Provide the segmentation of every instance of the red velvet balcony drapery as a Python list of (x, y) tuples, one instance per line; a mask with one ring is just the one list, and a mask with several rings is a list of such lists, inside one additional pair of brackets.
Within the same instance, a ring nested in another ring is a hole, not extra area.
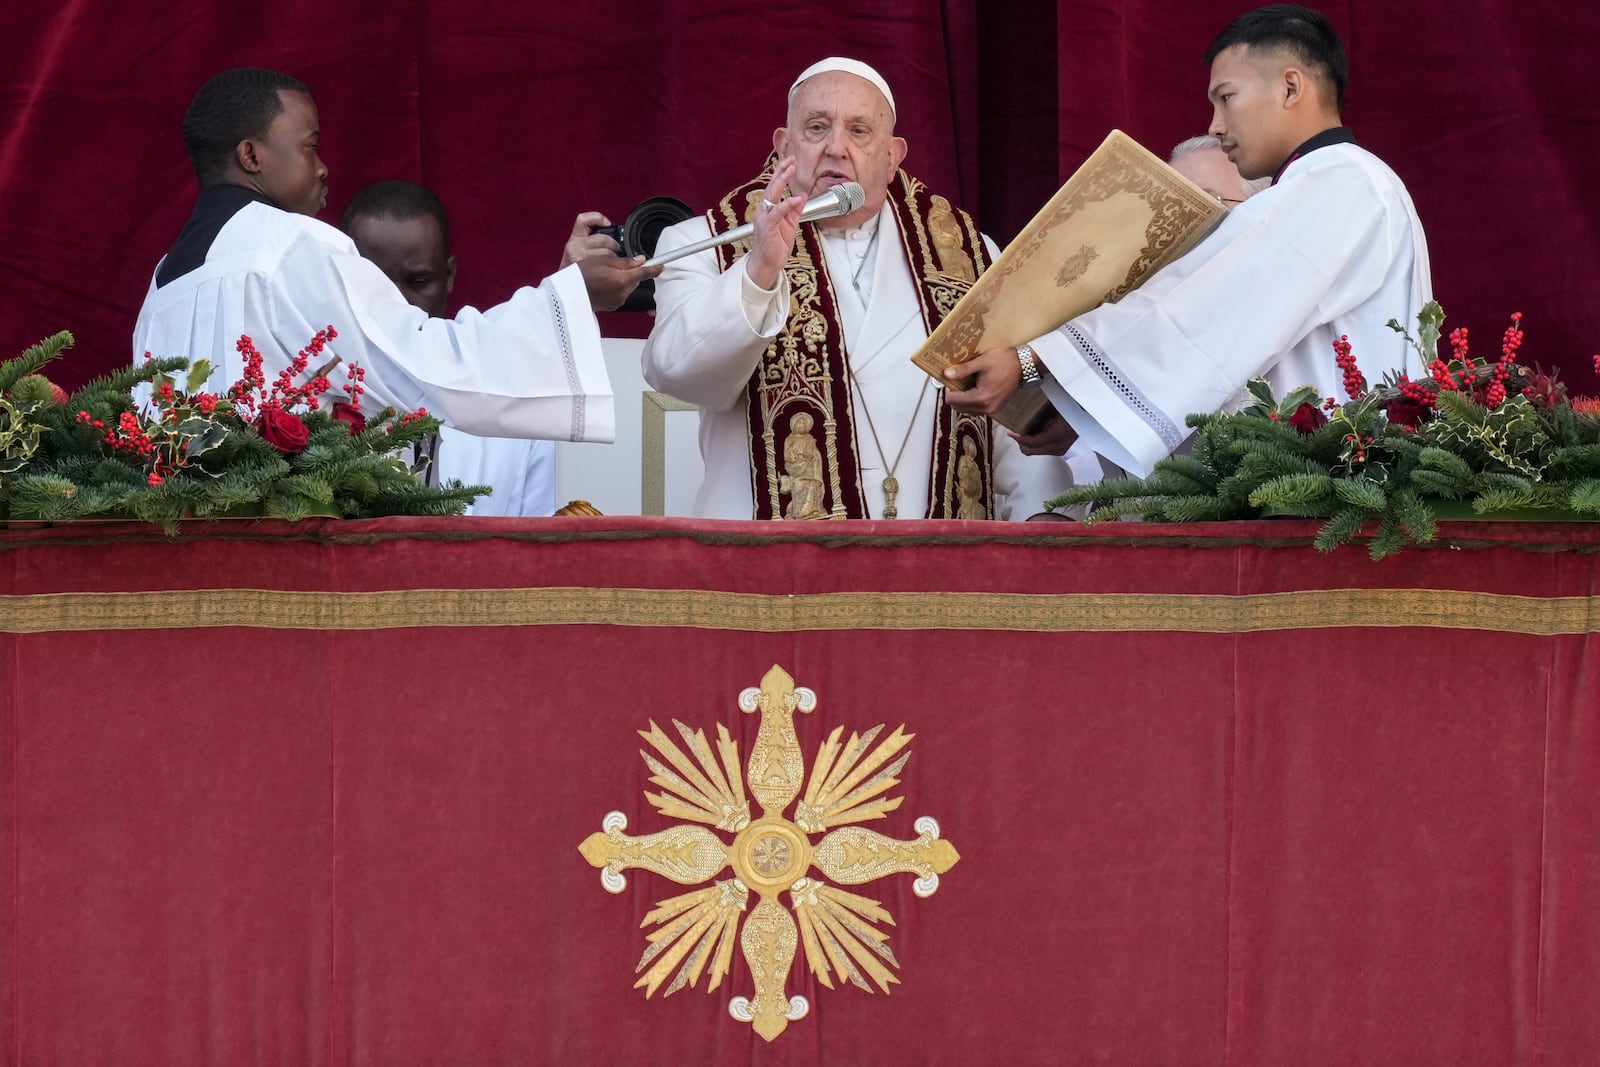
[[(1600, 823), (1600, 529), (1452, 524), (1442, 543), (1374, 565), (1358, 548), (1318, 555), (1302, 522), (1183, 527), (936, 524), (747, 524), (611, 519), (233, 523), (186, 526), (175, 538), (127, 524), (0, 533), (0, 867), (6, 935), (0, 978), (0, 1062), (15, 1064), (758, 1063), (1579, 1064), (1600, 1048)], [(794, 724), (808, 766), (828, 732), (903, 724), (915, 737), (893, 793), (906, 802), (870, 828), (904, 840), (930, 815), (961, 856), (925, 900), (905, 874), (849, 888), (882, 904), (899, 982), (889, 995), (821, 986), (798, 959), (786, 981), (812, 1008), (769, 1045), (728, 1015), (729, 998), (753, 994), (740, 951), (724, 984), (646, 998), (634, 987), (647, 911), (688, 889), (638, 869), (614, 896), (577, 849), (613, 809), (640, 835), (674, 824), (650, 806), (639, 731), (676, 720), (751, 750), (757, 723), (735, 703), (775, 663), (820, 697)]]

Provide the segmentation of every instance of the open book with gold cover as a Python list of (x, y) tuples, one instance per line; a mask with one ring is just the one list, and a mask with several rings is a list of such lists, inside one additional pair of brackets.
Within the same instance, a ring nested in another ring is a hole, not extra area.
[[(1183, 255), (1208, 233), (1226, 213), (1222, 204), (1122, 132), (1115, 129), (1036, 215), (942, 321), (912, 359), (941, 385), (948, 384), (942, 372), (988, 349), (1015, 346), (1045, 334), (1102, 303), (1116, 301), (1162, 267)], [(1021, 389), (995, 418), (1004, 425), (1026, 433), (1040, 426), (1049, 406), (1040, 389)]]

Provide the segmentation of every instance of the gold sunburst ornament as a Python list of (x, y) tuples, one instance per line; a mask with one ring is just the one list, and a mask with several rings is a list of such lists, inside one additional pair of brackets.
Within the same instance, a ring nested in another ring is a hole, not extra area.
[[(708, 992), (715, 991), (728, 973), (737, 936), (752, 976), (755, 996), (732, 998), (729, 1012), (770, 1042), (810, 1010), (804, 996), (787, 996), (784, 984), (797, 950), (821, 985), (832, 990), (835, 975), (870, 993), (874, 982), (887, 995), (899, 965), (879, 924), (893, 925), (893, 917), (875, 900), (849, 892), (811, 875), (812, 867), (837, 885), (856, 885), (900, 873), (916, 874), (913, 892), (927, 898), (960, 856), (931, 817), (917, 819), (913, 841), (894, 839), (854, 825), (884, 817), (901, 806), (903, 797), (888, 797), (910, 755), (903, 725), (881, 740), (882, 724), (841, 743), (842, 725), (818, 749), (792, 820), (783, 814), (801, 793), (805, 764), (794, 726), (794, 711), (809, 714), (817, 705), (816, 695), (775, 664), (757, 687), (741, 692), (739, 708), (762, 716), (742, 781), (737, 744), (720, 724), (714, 751), (704, 732), (674, 721), (682, 747), (653, 722), (640, 734), (657, 754), (640, 750), (659, 792), (645, 795), (660, 814), (734, 835), (731, 842), (702, 826), (681, 824), (643, 837), (628, 836), (623, 812), (611, 812), (579, 848), (610, 893), (624, 891), (626, 869), (645, 869), (684, 885), (713, 884), (660, 902), (643, 920), (649, 943), (636, 969), (647, 999), (667, 982), (664, 997), (696, 982), (710, 968)], [(763, 814), (752, 821), (745, 781)], [(787, 890), (793, 917), (778, 899)], [(733, 878), (715, 878), (730, 867)]]

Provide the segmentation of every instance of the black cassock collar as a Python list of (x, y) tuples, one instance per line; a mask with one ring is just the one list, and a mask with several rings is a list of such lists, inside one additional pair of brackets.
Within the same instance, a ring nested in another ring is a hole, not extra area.
[(1353, 144), (1357, 143), (1353, 133), (1348, 127), (1340, 126), (1326, 130), (1311, 137), (1295, 149), (1274, 174), (1273, 184), (1277, 183), (1289, 165), (1298, 159), (1318, 149), (1337, 144)]
[(160, 288), (202, 266), (219, 231), (233, 216), (251, 203), (271, 204), (270, 200), (254, 190), (242, 186), (227, 184), (209, 187), (201, 191), (194, 210), (171, 249), (159, 265), (156, 275), (156, 287)]

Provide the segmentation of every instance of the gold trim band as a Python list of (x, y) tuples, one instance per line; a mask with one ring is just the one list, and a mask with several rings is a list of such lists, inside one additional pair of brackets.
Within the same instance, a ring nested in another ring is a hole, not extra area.
[(1426, 589), (1341, 589), (1232, 596), (1218, 595), (1069, 593), (857, 592), (778, 595), (683, 589), (553, 587), (498, 589), (428, 589), (364, 592), (282, 591), (245, 589), (72, 593), (0, 596), (0, 633), (19, 634), (122, 629), (199, 629), (229, 627), (339, 631), (407, 628), (593, 625), (664, 627), (774, 633), (843, 630), (985, 630), (1029, 632), (1109, 632), (1166, 631), (1228, 634), (1345, 627), (1465, 629), (1543, 636), (1600, 633), (1600, 596), (1536, 597)]

